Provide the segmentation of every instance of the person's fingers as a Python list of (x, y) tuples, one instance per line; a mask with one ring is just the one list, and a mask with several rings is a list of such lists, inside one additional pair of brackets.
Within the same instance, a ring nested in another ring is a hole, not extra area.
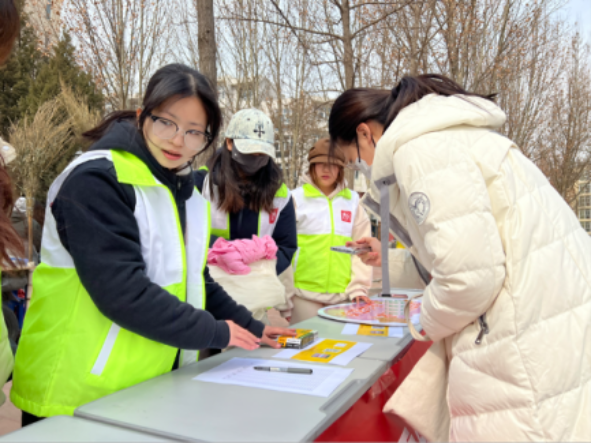
[(253, 350), (257, 349), (259, 346), (259, 345), (252, 342), (247, 341), (240, 339), (237, 342), (237, 346), (244, 349), (252, 351)]
[(260, 342), (260, 338), (258, 338), (254, 335), (248, 331), (240, 327), (239, 326), (240, 329), (239, 334), (242, 339), (249, 342), (258, 343)]
[(274, 340), (267, 336), (268, 337), (264, 336), (263, 335), (262, 342), (263, 343), (275, 349), (277, 349), (281, 348), (281, 345)]
[(375, 263), (378, 259), (378, 254), (376, 253), (365, 253), (363, 254), (358, 256), (364, 264), (374, 266)]
[(238, 341), (240, 347), (249, 350), (253, 350), (259, 347), (259, 343), (257, 338), (251, 335), (246, 335), (242, 333), (244, 332), (240, 332), (237, 336), (237, 343)]
[(362, 238), (355, 241), (350, 241), (346, 242), (346, 246), (355, 248), (364, 247), (368, 245), (371, 238)]
[(230, 341), (229, 345), (236, 346), (249, 350), (253, 350), (259, 347), (260, 340), (250, 332), (231, 321), (226, 321), (229, 327), (230, 331)]
[(264, 332), (268, 334), (268, 335), (287, 336), (293, 336), (296, 334), (296, 330), (294, 329), (279, 327), (267, 327)]

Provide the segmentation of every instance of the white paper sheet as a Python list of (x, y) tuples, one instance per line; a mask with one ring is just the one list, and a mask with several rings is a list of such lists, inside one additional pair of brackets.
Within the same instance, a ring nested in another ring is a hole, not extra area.
[[(361, 326), (360, 324), (346, 323), (342, 331), (342, 334), (347, 335), (357, 335), (358, 330)], [(388, 327), (388, 337), (395, 338), (400, 338), (404, 337), (404, 327), (393, 327)], [(364, 334), (360, 336), (365, 336)]]
[[(192, 379), (200, 381), (243, 386), (323, 397), (328, 397), (351, 373), (354, 369), (345, 369), (309, 364), (304, 364), (293, 361), (288, 364), (284, 362), (269, 360), (242, 358), (233, 358), (222, 364), (199, 375)], [(253, 370), (255, 366), (276, 367), (289, 367), (308, 368), (313, 370), (312, 375), (277, 372), (270, 372)]]
[[(336, 356), (328, 362), (329, 364), (345, 366), (351, 362), (355, 358), (369, 349), (374, 344), (363, 342), (357, 342), (352, 348)], [(290, 359), (302, 351), (313, 348), (326, 338), (319, 338), (319, 340), (303, 349), (286, 349), (273, 356), (274, 358), (285, 359)]]

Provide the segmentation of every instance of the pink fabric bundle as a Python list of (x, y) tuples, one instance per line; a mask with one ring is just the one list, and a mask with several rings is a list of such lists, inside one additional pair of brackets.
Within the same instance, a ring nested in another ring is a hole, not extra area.
[(215, 265), (219, 267), (229, 274), (242, 275), (248, 274), (251, 270), (248, 264), (263, 259), (275, 259), (278, 248), (274, 240), (268, 234), (260, 238), (254, 234), (252, 240), (248, 239), (240, 239), (228, 241), (220, 237), (214, 243), (208, 254), (208, 265)]

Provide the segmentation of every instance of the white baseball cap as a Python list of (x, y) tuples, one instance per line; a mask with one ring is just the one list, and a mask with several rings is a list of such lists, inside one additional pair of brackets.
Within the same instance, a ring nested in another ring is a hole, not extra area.
[(267, 155), (275, 160), (274, 131), (274, 127), (270, 118), (264, 113), (257, 109), (246, 109), (237, 112), (232, 118), (225, 132), (225, 137), (233, 140), (236, 147), (241, 154), (254, 154), (258, 153)]

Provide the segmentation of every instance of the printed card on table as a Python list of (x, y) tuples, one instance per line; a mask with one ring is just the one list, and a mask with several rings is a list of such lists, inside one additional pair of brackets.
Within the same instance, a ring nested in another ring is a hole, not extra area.
[(274, 356), (275, 358), (300, 360), (301, 361), (321, 363), (344, 366), (349, 364), (354, 359), (362, 354), (372, 346), (372, 343), (362, 342), (356, 342), (321, 338), (318, 342), (310, 345), (303, 350), (284, 349)]
[(292, 359), (314, 362), (319, 362), (328, 363), (338, 355), (351, 349), (356, 343), (356, 342), (325, 339), (311, 348), (304, 350), (292, 357)]

